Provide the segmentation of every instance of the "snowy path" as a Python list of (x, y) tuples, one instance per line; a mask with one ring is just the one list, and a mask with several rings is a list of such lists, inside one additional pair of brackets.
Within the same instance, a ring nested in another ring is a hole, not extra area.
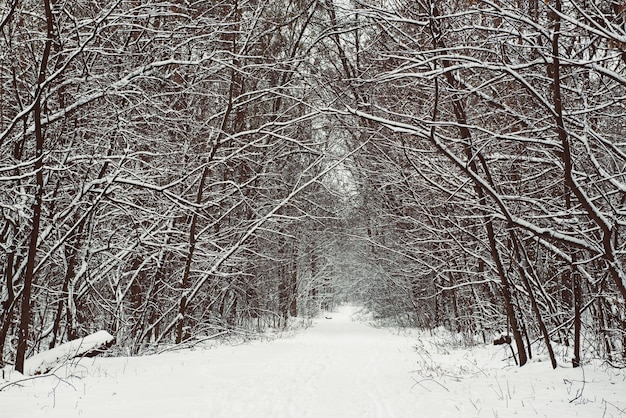
[[(81, 379), (72, 380), (73, 388), (61, 383), (52, 392), (48, 384), (47, 391), (27, 393), (27, 406), (16, 404), (13, 411), (0, 408), (2, 417), (33, 417), (37, 416), (66, 417), (78, 416), (91, 417), (365, 417), (404, 416), (407, 408), (414, 408), (415, 394), (411, 392), (412, 381), (408, 372), (414, 365), (415, 354), (406, 338), (350, 320), (351, 309), (345, 309), (329, 319), (319, 319), (316, 325), (293, 337), (238, 346), (224, 346), (209, 350), (198, 350), (127, 359), (108, 358), (82, 361), (91, 370)], [(0, 406), (3, 396), (21, 394), (14, 390), (0, 394)]]
[(351, 308), (344, 308), (331, 319), (319, 319), (316, 325), (291, 337), (236, 346), (222, 346), (212, 349), (187, 350), (146, 357), (84, 359), (66, 369), (77, 376), (61, 380), (51, 377), (28, 381), (0, 392), (0, 418), (63, 417), (113, 418), (210, 417), (506, 417), (513, 416), (568, 417), (626, 417), (626, 373), (589, 367), (585, 370), (562, 367), (554, 372), (545, 362), (537, 361), (519, 370), (510, 363), (506, 349), (486, 345), (473, 349), (452, 349), (449, 344), (427, 333), (404, 336), (350, 320)]

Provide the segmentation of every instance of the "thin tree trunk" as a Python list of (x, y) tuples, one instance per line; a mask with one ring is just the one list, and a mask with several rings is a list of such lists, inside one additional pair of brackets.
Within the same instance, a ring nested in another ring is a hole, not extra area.
[[(605, 250), (604, 258), (608, 261), (608, 267), (623, 296), (626, 296), (626, 290), (617, 273), (614, 264), (613, 253), (611, 243), (611, 229), (598, 215), (584, 194), (575, 183), (573, 175), (573, 163), (569, 140), (565, 125), (563, 114), (563, 100), (562, 100), (559, 43), (561, 27), (560, 13), (562, 8), (561, 0), (556, 0), (555, 8), (558, 13), (552, 14), (553, 24), (553, 31), (551, 44), (553, 64), (549, 67), (549, 72), (552, 76), (552, 90), (557, 133), (563, 149), (561, 153), (564, 169), (565, 196), (567, 210), (571, 209), (571, 192), (575, 195), (579, 202), (602, 231)], [(574, 274), (575, 254), (573, 254), (570, 274), (574, 296), (574, 355), (572, 362), (574, 367), (578, 367), (580, 363), (580, 338), (581, 324), (580, 311), (582, 299), (581, 288), (578, 277)]]
[(521, 244), (517, 236), (511, 230), (510, 233), (515, 253), (518, 260), (518, 267), (519, 273), (531, 303), (531, 307), (536, 319), (545, 344), (548, 351), (552, 367), (556, 370), (557, 364), (549, 333), (546, 327), (533, 290), (528, 276), (529, 274), (525, 266), (527, 265), (525, 253), (523, 259), (522, 257)]
[(53, 18), (50, 0), (44, 0), (47, 36), (45, 43), (39, 72), (33, 112), (35, 127), (35, 159), (34, 168), (36, 180), (36, 186), (34, 196), (32, 224), (26, 267), (23, 283), (20, 324), (18, 332), (18, 343), (15, 364), (15, 369), (23, 374), (25, 356), (28, 346), (28, 341), (31, 311), (31, 296), (34, 279), (35, 267), (43, 198), (44, 191), (43, 166), (44, 135), (42, 125), (42, 86), (46, 78), (47, 66), (53, 39)]
[(574, 356), (572, 359), (572, 363), (573, 367), (579, 367), (581, 364), (581, 332), (582, 326), (581, 319), (582, 297), (582, 290), (580, 281), (575, 272), (572, 272), (572, 278), (574, 297)]
[(0, 335), (0, 368), (4, 366), (3, 355), (6, 338), (10, 325), (12, 321), (15, 298), (13, 286), (13, 275), (14, 253), (12, 249), (10, 249), (7, 255), (6, 270), (7, 300), (2, 302), (2, 308), (3, 310), (0, 323), (1, 324)]
[[(69, 283), (74, 278), (79, 258), (79, 254), (82, 243), (82, 234), (84, 223), (84, 219), (75, 231), (73, 235), (68, 241), (66, 245), (70, 247), (69, 251), (66, 250), (67, 268), (62, 288), (61, 297), (59, 300), (52, 330), (52, 337), (49, 346), (50, 349), (55, 347), (57, 342), (63, 310), (66, 298), (71, 297), (69, 293)], [(67, 340), (74, 340), (77, 336), (73, 325), (74, 317), (69, 300), (67, 301), (66, 318)]]

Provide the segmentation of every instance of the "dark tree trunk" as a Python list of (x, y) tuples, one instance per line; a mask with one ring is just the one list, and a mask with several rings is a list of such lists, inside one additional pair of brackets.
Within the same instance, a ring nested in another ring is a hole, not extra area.
[(292, 271), (289, 275), (289, 290), (290, 288), (289, 312), (290, 316), (294, 317), (298, 315), (297, 302), (297, 275), (296, 271)]
[(573, 367), (579, 367), (581, 364), (581, 331), (582, 325), (581, 321), (582, 293), (581, 284), (579, 279), (576, 274), (573, 274), (572, 280), (574, 297), (574, 355), (572, 362)]
[[(62, 288), (61, 296), (59, 299), (52, 330), (52, 337), (49, 346), (50, 349), (55, 347), (57, 342), (63, 310), (66, 298), (71, 297), (69, 293), (69, 283), (74, 278), (78, 261), (78, 257), (82, 243), (82, 231), (84, 222), (82, 222), (67, 243), (66, 248), (70, 247), (66, 252), (66, 257), (68, 265)], [(70, 340), (77, 338), (73, 325), (74, 318), (70, 303), (68, 300), (66, 311), (66, 319), (67, 339)]]
[(15, 298), (13, 286), (14, 253), (11, 249), (7, 255), (6, 270), (7, 300), (2, 302), (2, 314), (0, 317), (0, 322), (1, 326), (0, 331), (0, 368), (4, 366), (3, 355), (6, 339), (13, 317), (13, 313)]
[[(531, 307), (548, 351), (552, 367), (556, 370), (557, 364), (553, 348), (551, 342), (550, 337), (537, 302), (534, 291), (528, 278), (529, 273), (526, 268), (527, 264), (526, 257), (526, 253), (523, 253), (519, 240), (512, 231), (509, 232), (511, 238), (516, 257), (518, 260), (518, 270), (523, 283), (531, 303)], [(530, 343), (528, 343), (529, 351), (530, 349)]]
[(37, 249), (44, 191), (43, 166), (44, 135), (42, 124), (42, 86), (46, 79), (47, 66), (54, 35), (53, 17), (50, 0), (44, 0), (44, 5), (46, 20), (46, 37), (38, 78), (38, 83), (35, 95), (35, 101), (33, 109), (33, 115), (35, 126), (35, 159), (34, 168), (36, 180), (36, 186), (34, 196), (32, 224), (26, 267), (24, 274), (21, 309), (20, 325), (18, 332), (18, 343), (15, 364), (15, 369), (23, 374), (25, 356), (28, 346), (31, 310), (31, 296), (34, 279)]

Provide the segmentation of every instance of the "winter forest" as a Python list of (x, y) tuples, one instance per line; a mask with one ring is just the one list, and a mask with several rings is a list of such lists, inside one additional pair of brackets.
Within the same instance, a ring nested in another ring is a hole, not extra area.
[(431, 329), (443, 327), (461, 336), (464, 344), (489, 343), (502, 334), (510, 335), (516, 363), (521, 367), (531, 359), (536, 342), (542, 342), (555, 368), (554, 345), (569, 347), (574, 368), (590, 357), (621, 368), (626, 366), (626, 8), (624, 0), (173, 0), (168, 1), (2, 0), (0, 6), (0, 363), (22, 371), (27, 357), (103, 329), (114, 335), (116, 354), (139, 355), (158, 347), (229, 332), (253, 333), (285, 325), (289, 318), (313, 316), (347, 300), (366, 307), (383, 323)]

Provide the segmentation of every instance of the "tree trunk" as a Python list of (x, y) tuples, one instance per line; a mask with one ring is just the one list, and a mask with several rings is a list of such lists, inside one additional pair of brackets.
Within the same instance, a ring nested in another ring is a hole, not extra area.
[(533, 290), (528, 276), (529, 274), (526, 268), (527, 264), (525, 252), (523, 259), (522, 256), (521, 244), (513, 231), (509, 231), (516, 257), (518, 261), (518, 269), (520, 276), (528, 294), (529, 299), (531, 303), (531, 307), (535, 317), (546, 346), (553, 369), (556, 369), (557, 364), (554, 352), (548, 331), (546, 327)]
[(24, 274), (20, 323), (18, 334), (18, 343), (15, 364), (15, 369), (23, 374), (25, 356), (28, 346), (31, 306), (31, 294), (35, 271), (36, 258), (44, 190), (43, 169), (43, 163), (44, 135), (42, 125), (42, 86), (46, 79), (47, 66), (53, 39), (53, 17), (50, 0), (44, 0), (47, 36), (44, 47), (38, 78), (38, 83), (35, 95), (35, 101), (33, 109), (33, 115), (35, 126), (35, 160), (34, 167), (36, 182), (34, 197), (32, 223), (26, 267)]
[(574, 351), (572, 361), (573, 367), (579, 367), (581, 364), (581, 330), (582, 326), (581, 319), (582, 297), (582, 292), (580, 280), (574, 272), (572, 272), (572, 279), (574, 298)]
[[(84, 222), (84, 218), (83, 220), (66, 244), (66, 259), (68, 264), (62, 288), (61, 296), (59, 299), (52, 330), (52, 337), (49, 346), (50, 349), (54, 348), (57, 342), (65, 299), (70, 297), (69, 286), (70, 281), (74, 278), (76, 271), (76, 267), (78, 264), (80, 249), (82, 245), (82, 233)], [(76, 338), (74, 326), (74, 316), (72, 312), (70, 300), (67, 301), (66, 318), (67, 339), (72, 340)]]
[(0, 323), (1, 327), (0, 332), (0, 368), (4, 366), (3, 355), (6, 338), (10, 325), (12, 321), (15, 298), (13, 287), (13, 275), (14, 253), (12, 249), (10, 249), (7, 255), (6, 270), (7, 300), (2, 302), (2, 314)]

